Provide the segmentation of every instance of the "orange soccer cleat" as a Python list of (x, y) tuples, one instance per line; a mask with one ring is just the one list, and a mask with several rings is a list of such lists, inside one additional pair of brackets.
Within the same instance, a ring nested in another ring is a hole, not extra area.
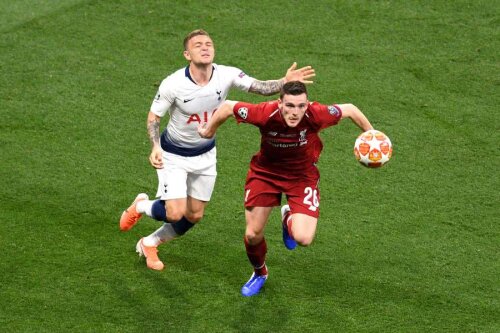
[(144, 245), (143, 242), (143, 238), (141, 238), (138, 242), (136, 246), (136, 252), (139, 253), (139, 256), (144, 256), (146, 259), (147, 267), (154, 270), (163, 270), (164, 266), (163, 262), (158, 258), (157, 251), (158, 253), (157, 247), (149, 247)]
[(126, 209), (122, 214), (120, 220), (120, 230), (123, 231), (127, 231), (131, 229), (138, 221), (142, 216), (142, 214), (137, 212), (136, 208), (136, 204), (140, 201), (149, 199), (148, 195), (144, 193), (141, 193), (137, 195), (137, 196), (131, 205), (131, 206)]

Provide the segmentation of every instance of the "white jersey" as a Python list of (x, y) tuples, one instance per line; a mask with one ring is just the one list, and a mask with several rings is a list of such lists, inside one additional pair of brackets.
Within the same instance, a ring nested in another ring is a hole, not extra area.
[(165, 151), (184, 156), (197, 156), (215, 147), (215, 139), (205, 139), (200, 137), (197, 131), (198, 125), (209, 120), (214, 112), (226, 99), (230, 89), (234, 87), (247, 92), (255, 79), (248, 76), (238, 68), (213, 64), (213, 71), (209, 83), (204, 86), (197, 85), (192, 79), (189, 72), (189, 66), (178, 70), (163, 80), (151, 106), (151, 112), (162, 118), (169, 111), (170, 118), (167, 126), (161, 136), (161, 146)]

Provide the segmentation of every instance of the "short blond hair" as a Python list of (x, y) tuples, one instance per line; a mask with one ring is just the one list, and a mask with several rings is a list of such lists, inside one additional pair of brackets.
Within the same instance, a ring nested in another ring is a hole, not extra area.
[(187, 50), (187, 46), (190, 39), (194, 37), (199, 35), (203, 35), (208, 37), (211, 38), (209, 34), (205, 30), (201, 29), (196, 29), (188, 34), (184, 39), (184, 50)]

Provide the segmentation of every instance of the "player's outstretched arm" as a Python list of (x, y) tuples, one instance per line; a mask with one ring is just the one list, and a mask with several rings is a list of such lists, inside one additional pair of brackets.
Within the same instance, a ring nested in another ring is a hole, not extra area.
[(147, 118), (147, 129), (149, 138), (152, 146), (152, 150), (150, 155), (149, 160), (152, 166), (157, 169), (163, 168), (162, 151), (160, 145), (160, 138), (159, 129), (161, 118), (152, 112), (150, 111)]
[(215, 134), (217, 130), (229, 117), (234, 116), (233, 111), (234, 105), (238, 102), (226, 100), (214, 113), (210, 119), (207, 123), (203, 123), (198, 126), (198, 132), (201, 137), (206, 138), (212, 138)]
[(299, 81), (308, 84), (314, 83), (310, 79), (314, 77), (315, 73), (314, 69), (310, 66), (306, 66), (296, 70), (297, 64), (295, 61), (288, 70), (284, 78), (277, 80), (269, 80), (265, 81), (255, 80), (250, 87), (249, 92), (267, 96), (272, 95), (278, 93), (285, 83), (292, 81)]
[(374, 128), (372, 126), (371, 124), (367, 118), (355, 105), (351, 104), (341, 104), (339, 105), (338, 105), (342, 111), (342, 119), (346, 118), (350, 118), (359, 128), (363, 130), (363, 132)]

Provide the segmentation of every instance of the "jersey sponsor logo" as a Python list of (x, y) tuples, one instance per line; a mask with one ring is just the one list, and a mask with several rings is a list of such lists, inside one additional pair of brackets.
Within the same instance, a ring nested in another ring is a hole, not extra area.
[(247, 119), (248, 115), (248, 109), (245, 107), (241, 107), (238, 109), (238, 113), (241, 118), (246, 119)]
[(290, 142), (292, 143), (282, 142), (278, 140), (280, 139), (269, 139), (265, 141), (270, 145), (275, 148), (292, 148), (297, 147), (300, 145), (296, 142)]
[(334, 116), (338, 116), (339, 111), (338, 110), (335, 106), (331, 105), (329, 107), (328, 105), (328, 110), (330, 114), (330, 115)]
[(209, 114), (213, 114), (216, 110), (216, 109), (211, 112), (205, 111), (203, 113), (199, 114), (192, 114), (189, 118), (187, 122), (187, 124), (190, 124), (192, 122), (196, 122), (200, 124), (201, 124), (203, 120), (203, 123), (207, 123), (209, 119)]

